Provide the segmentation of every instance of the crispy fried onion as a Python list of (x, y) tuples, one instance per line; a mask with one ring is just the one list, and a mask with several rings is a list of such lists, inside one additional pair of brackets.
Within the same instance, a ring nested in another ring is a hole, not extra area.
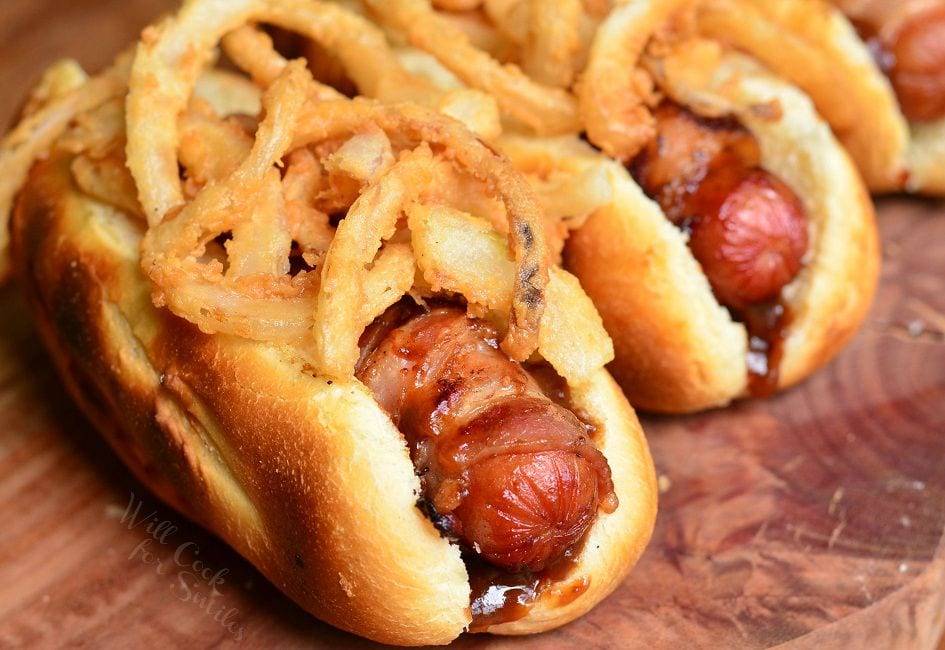
[[(306, 89), (298, 73), (280, 76), (263, 98), (267, 118), (260, 124), (255, 142), (247, 156), (220, 182), (208, 183), (176, 215), (150, 227), (142, 244), (142, 265), (155, 284), (155, 300), (209, 332), (221, 331), (264, 340), (301, 341), (311, 323), (311, 307), (317, 287), (317, 277), (310, 273), (288, 276), (292, 237), (287, 226), (279, 170), (275, 167), (291, 143), (291, 130), (301, 110)], [(209, 246), (223, 233), (232, 233), (227, 257)], [(236, 162), (239, 144), (223, 154), (224, 164), (213, 175), (225, 175), (227, 161)], [(223, 269), (224, 257), (230, 262), (229, 268)]]
[[(187, 3), (178, 16), (145, 33), (133, 67), (127, 105), (128, 158), (149, 227), (142, 245), (142, 267), (154, 283), (154, 300), (207, 331), (293, 345), (318, 374), (349, 378), (358, 357), (358, 340), (363, 329), (387, 307), (416, 289), (417, 268), (407, 228), (406, 209), (414, 205), (486, 206), (487, 218), (502, 219), (512, 259), (512, 295), (494, 306), (508, 323), (502, 347), (514, 359), (525, 360), (538, 348), (549, 262), (539, 208), (525, 179), (503, 158), (458, 122), (418, 106), (346, 99), (314, 81), (302, 61), (284, 62), (263, 33), (245, 24), (258, 20), (294, 29), (318, 40), (345, 63), (355, 83), (389, 99), (398, 93), (377, 91), (389, 79), (373, 78), (372, 59), (385, 58), (384, 70), (393, 70), (395, 57), (373, 51), (386, 46), (358, 16), (344, 12), (344, 20), (366, 37), (360, 41), (334, 24), (339, 7), (295, 0), (236, 0), (223, 6), (219, 0), (197, 0)], [(263, 88), (261, 121), (246, 128), (245, 120), (223, 117), (191, 97), (199, 67), (209, 60), (215, 32), (235, 53), (241, 43), (266, 56), (258, 58), (232, 57)], [(472, 202), (466, 194), (471, 192), (488, 198)]]
[(84, 73), (75, 63), (60, 63), (50, 69), (32, 95), (19, 124), (0, 141), (0, 281), (7, 279), (11, 270), (8, 225), (14, 198), (26, 179), (32, 165), (40, 155), (47, 151), (62, 134), (77, 115), (95, 108), (122, 94), (125, 88), (126, 60), (120, 59), (116, 65), (97, 77), (86, 79)]
[(174, 17), (144, 31), (132, 68), (127, 107), (129, 139), (127, 151), (129, 167), (139, 186), (141, 202), (150, 224), (158, 223), (171, 209), (183, 205), (184, 198), (178, 175), (176, 148), (179, 141), (177, 118), (187, 105), (197, 79), (213, 55), (214, 47), (228, 33), (253, 22), (272, 24), (300, 34), (317, 42), (339, 59), (362, 94), (387, 101), (409, 101), (437, 94), (436, 89), (403, 69), (391, 51), (382, 33), (363, 18), (340, 6), (313, 0), (188, 0)]
[(552, 138), (541, 138), (520, 134), (505, 134), (498, 143), (515, 168), (524, 173), (539, 199), (546, 217), (545, 227), (548, 245), (554, 259), (560, 262), (562, 250), (571, 230), (581, 227), (589, 216), (613, 200), (613, 183), (610, 175), (621, 172), (620, 165), (575, 136), (560, 136)]
[(670, 15), (685, 4), (687, 0), (645, 0), (640, 2), (629, 2), (616, 7), (600, 25), (591, 48), (589, 59), (578, 86), (581, 116), (585, 126), (588, 139), (607, 154), (623, 161), (630, 160), (655, 134), (655, 125), (648, 106), (654, 95), (652, 78), (637, 64), (651, 36)]
[[(461, 124), (413, 105), (382, 106), (362, 99), (348, 102), (324, 102), (307, 106), (293, 144), (299, 146), (335, 137), (340, 133), (354, 131), (364, 120), (369, 120), (384, 131), (398, 147), (427, 144), (443, 158), (451, 163), (454, 173), (459, 172), (480, 182), (481, 189), (501, 200), (505, 204), (509, 244), (514, 256), (515, 279), (508, 331), (502, 347), (513, 359), (523, 360), (534, 350), (543, 303), (543, 290), (547, 280), (548, 257), (543, 235), (541, 212), (523, 176), (515, 170), (505, 158), (481, 142)], [(333, 255), (337, 247), (346, 251), (349, 228), (353, 233), (361, 220), (376, 219), (394, 225), (405, 204), (428, 195), (433, 199), (451, 199), (439, 190), (449, 186), (446, 177), (447, 168), (441, 165), (433, 170), (427, 188), (397, 172), (398, 166), (414, 158), (404, 156), (375, 187), (389, 181), (389, 186), (374, 191), (373, 187), (363, 191), (340, 225), (330, 248), (323, 273), (323, 295), (331, 295), (329, 285), (334, 277), (344, 282), (344, 265), (339, 272), (331, 269), (337, 262)], [(347, 350), (337, 349), (330, 354), (346, 355), (352, 366), (357, 357), (357, 345), (351, 344)], [(351, 239), (350, 248), (365, 247), (365, 240)], [(394, 210), (394, 196), (403, 196), (398, 209)], [(324, 318), (330, 320), (330, 303), (326, 303)], [(394, 227), (381, 224), (372, 234)], [(436, 169), (443, 170), (442, 178), (437, 178)], [(321, 336), (316, 325), (316, 341)], [(416, 180), (427, 181), (425, 174)]]
[[(388, 28), (402, 33), (410, 44), (433, 55), (467, 85), (485, 92), (496, 98), (503, 112), (515, 118), (540, 134), (576, 133), (581, 130), (577, 103), (573, 95), (561, 88), (543, 84), (531, 78), (515, 65), (502, 65), (488, 54), (472, 45), (468, 36), (451, 22), (438, 15), (429, 0), (364, 0), (372, 11)], [(554, 20), (555, 9), (545, 20)], [(560, 78), (567, 75), (553, 74)]]
[(442, 4), (425, 0), (364, 0), (386, 27), (402, 34), (409, 43), (431, 54), (464, 83), (493, 93), (505, 114), (518, 119), (540, 136), (585, 132), (590, 141), (610, 156), (627, 162), (655, 133), (650, 107), (658, 98), (652, 77), (638, 62), (652, 38), (676, 11), (693, 5), (692, 0), (647, 0), (611, 2), (607, 0), (485, 0), (479, 10), (498, 33), (514, 45), (512, 60), (520, 65), (504, 65), (473, 46), (450, 22), (447, 14), (434, 11)]
[[(267, 85), (285, 64), (264, 35), (238, 29), (253, 23), (267, 23), (298, 33), (318, 43), (327, 52), (337, 58), (362, 95), (390, 102), (412, 102), (437, 108), (444, 93), (428, 82), (404, 69), (388, 45), (382, 32), (362, 17), (342, 6), (314, 0), (189, 0), (173, 18), (145, 30), (136, 53), (127, 105), (128, 129), (138, 136), (128, 142), (128, 164), (139, 185), (142, 205), (151, 224), (157, 222), (172, 208), (180, 206), (184, 199), (179, 183), (174, 183), (177, 173), (174, 149), (179, 137), (176, 119), (186, 105), (196, 79), (213, 55), (215, 44), (235, 30), (224, 43), (229, 54), (262, 85)], [(482, 92), (467, 100), (481, 104), (496, 101)], [(331, 92), (322, 87), (313, 94), (323, 97)]]
[(580, 0), (528, 0), (528, 32), (522, 56), (522, 67), (529, 76), (541, 83), (562, 88), (569, 88), (574, 78), (575, 68), (581, 47), (581, 21), (583, 8)]
[[(420, 75), (411, 75), (411, 83), (405, 87), (385, 89), (384, 95), (375, 98), (391, 101), (408, 100), (435, 109), (460, 121), (483, 138), (493, 140), (501, 135), (501, 128), (498, 107), (494, 99), (481, 91), (465, 88), (447, 89), (438, 87)], [(259, 29), (246, 25), (224, 36), (222, 43), (225, 51), (232, 61), (249, 73), (255, 82), (262, 86), (268, 86), (285, 67), (287, 61), (275, 49), (271, 38)], [(344, 96), (332, 87), (315, 82), (315, 99), (338, 99)]]

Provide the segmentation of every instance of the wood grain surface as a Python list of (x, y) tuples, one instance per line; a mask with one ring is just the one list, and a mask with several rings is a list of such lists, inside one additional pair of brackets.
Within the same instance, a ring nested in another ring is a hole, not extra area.
[[(864, 329), (832, 365), (797, 388), (767, 402), (746, 402), (727, 410), (683, 418), (644, 418), (661, 479), (661, 509), (653, 542), (636, 570), (614, 595), (586, 617), (558, 631), (532, 638), (462, 637), (455, 647), (539, 648), (549, 646), (677, 648), (683, 647), (758, 648), (784, 644), (791, 648), (935, 648), (945, 626), (945, 354), (945, 204), (894, 197), (879, 203), (885, 262), (878, 299)], [(258, 575), (250, 565), (222, 543), (157, 502), (129, 474), (69, 402), (29, 322), (18, 286), (0, 288), (0, 587), (0, 647), (362, 647), (364, 642), (312, 619)], [(69, 54), (93, 70), (105, 65), (146, 23), (173, 2), (149, 0), (1, 0), (0, 5), (0, 124), (9, 124), (28, 87), (46, 65)]]

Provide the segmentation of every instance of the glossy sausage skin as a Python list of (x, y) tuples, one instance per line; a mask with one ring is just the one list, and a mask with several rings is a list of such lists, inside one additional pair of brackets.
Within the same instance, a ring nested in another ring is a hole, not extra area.
[(800, 270), (808, 242), (803, 208), (796, 196), (783, 182), (762, 169), (733, 164), (712, 169), (686, 201), (691, 216), (689, 246), (709, 279), (715, 294), (721, 303), (739, 309), (777, 298), (782, 288), (794, 278)]
[(439, 528), (487, 561), (506, 569), (539, 571), (552, 563), (583, 537), (600, 508), (610, 512), (617, 506), (608, 464), (600, 452), (588, 440), (586, 428), (571, 411), (547, 398), (532, 377), (497, 348), (495, 330), (483, 322), (467, 318), (463, 309), (440, 306), (424, 312), (402, 306), (394, 307), (362, 337), (362, 354), (357, 373), (405, 436), (423, 486), (425, 506)]
[(861, 34), (870, 46), (879, 65), (888, 76), (893, 86), (902, 111), (908, 120), (916, 122), (933, 121), (945, 117), (945, 0), (930, 3), (926, 0), (901, 0), (897, 2), (883, 2), (860, 3), (838, 2), (841, 8), (848, 12)]
[(658, 135), (631, 165), (631, 171), (646, 193), (656, 199), (669, 219), (689, 232), (689, 245), (721, 303), (737, 310), (743, 310), (751, 305), (775, 299), (800, 270), (808, 245), (806, 218), (801, 202), (789, 187), (773, 175), (759, 167), (760, 153), (753, 137), (732, 120), (701, 118), (671, 103), (663, 103), (655, 113)]
[(901, 28), (894, 42), (887, 44), (888, 49), (895, 59), (889, 74), (904, 114), (910, 121), (932, 121), (945, 117), (945, 2), (925, 11), (911, 16)]

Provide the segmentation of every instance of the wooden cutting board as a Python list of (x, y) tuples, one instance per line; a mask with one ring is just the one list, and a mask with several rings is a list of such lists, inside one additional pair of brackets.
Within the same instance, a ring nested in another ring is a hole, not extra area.
[[(661, 480), (661, 510), (652, 544), (631, 577), (594, 612), (559, 631), (533, 638), (463, 637), (455, 646), (535, 648), (563, 644), (591, 647), (681, 647), (760, 648), (785, 643), (792, 648), (933, 648), (945, 625), (945, 206), (940, 202), (888, 198), (878, 206), (886, 257), (880, 292), (868, 322), (850, 346), (826, 370), (778, 398), (687, 418), (644, 417)], [(286, 598), (227, 546), (160, 504), (131, 477), (66, 398), (31, 327), (17, 286), (0, 289), (0, 536), (0, 647), (104, 646), (127, 647), (362, 647), (365, 642), (315, 621)], [(149, 0), (4, 0), (0, 5), (0, 125), (9, 123), (29, 84), (58, 56), (72, 55), (93, 70), (105, 65), (156, 14), (174, 3)]]

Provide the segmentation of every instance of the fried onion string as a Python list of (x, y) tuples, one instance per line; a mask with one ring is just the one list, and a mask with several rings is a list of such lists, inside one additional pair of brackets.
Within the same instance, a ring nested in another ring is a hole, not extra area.
[[(416, 263), (407, 238), (394, 236), (406, 225), (405, 207), (419, 201), (456, 201), (457, 176), (468, 178), (477, 192), (492, 198), (462, 203), (485, 206), (493, 219), (501, 214), (515, 273), (510, 304), (505, 307), (503, 348), (513, 359), (526, 360), (537, 348), (549, 259), (539, 205), (525, 180), (508, 161), (459, 122), (415, 104), (352, 100), (313, 80), (302, 60), (286, 61), (257, 23), (273, 24), (311, 38), (339, 60), (362, 93), (389, 102), (423, 95), (425, 104), (437, 106), (447, 94), (401, 68), (379, 31), (359, 16), (339, 7), (312, 0), (189, 0), (178, 15), (146, 31), (133, 64), (127, 103), (128, 160), (149, 225), (142, 247), (142, 266), (155, 285), (155, 301), (205, 330), (294, 345), (318, 374), (348, 378), (353, 372), (361, 331), (384, 309), (415, 289)], [(213, 58), (212, 49), (221, 40), (232, 61), (262, 87), (262, 119), (257, 126), (217, 115), (191, 100), (196, 78)], [(471, 94), (458, 105), (475, 107), (480, 100)], [(336, 229), (332, 215), (343, 212)], [(458, 106), (455, 98), (443, 105)]]

